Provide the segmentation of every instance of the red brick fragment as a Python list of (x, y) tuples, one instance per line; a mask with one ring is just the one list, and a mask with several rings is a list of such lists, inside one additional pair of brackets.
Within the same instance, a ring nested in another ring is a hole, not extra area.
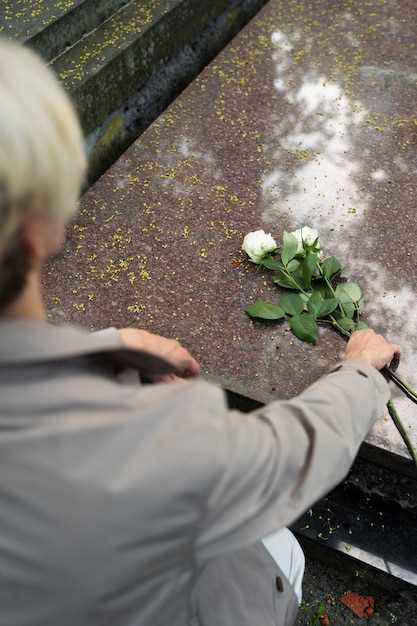
[(340, 600), (342, 604), (351, 610), (357, 617), (362, 618), (368, 619), (372, 617), (374, 613), (375, 603), (374, 597), (370, 596), (363, 596), (357, 593), (353, 592), (347, 592), (342, 596)]
[(326, 612), (319, 617), (320, 626), (330, 626), (330, 621), (327, 612)]

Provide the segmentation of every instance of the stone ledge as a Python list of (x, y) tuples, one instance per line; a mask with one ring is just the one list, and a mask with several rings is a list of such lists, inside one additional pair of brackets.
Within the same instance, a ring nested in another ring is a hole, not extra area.
[(98, 3), (94, 0), (33, 0), (29, 2), (20, 0), (4, 0), (0, 9), (0, 33), (28, 45), (38, 52), (46, 61), (50, 61), (98, 26), (130, 0), (102, 0)]
[[(370, 490), (362, 488), (363, 475), (365, 471), (368, 481), (374, 474), (377, 478), (381, 469), (360, 459), (353, 467), (347, 479), (299, 519), (292, 528), (296, 533), (309, 553), (337, 565), (342, 569), (365, 567), (374, 580), (379, 580), (382, 585), (390, 589), (417, 588), (417, 556), (416, 506), (407, 506), (407, 501), (415, 497), (415, 480), (408, 479), (408, 484), (405, 488), (400, 485), (404, 478), (392, 472), (385, 472), (388, 483), (384, 483), (381, 488)], [(390, 492), (390, 481), (397, 486), (397, 493)]]

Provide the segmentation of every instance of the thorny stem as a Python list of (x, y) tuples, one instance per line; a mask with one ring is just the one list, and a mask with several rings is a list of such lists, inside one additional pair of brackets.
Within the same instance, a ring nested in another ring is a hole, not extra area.
[(415, 403), (417, 403), (417, 393), (411, 386), (406, 383), (394, 372), (388, 368), (385, 368), (387, 374), (390, 378), (397, 386), (397, 387), (401, 389), (406, 396)]
[(350, 332), (346, 330), (338, 324), (337, 320), (332, 316), (330, 316), (330, 317), (332, 321), (332, 325), (337, 329), (339, 333), (343, 335), (344, 337), (349, 338), (351, 334)]
[(405, 444), (409, 453), (413, 460), (415, 465), (417, 466), (417, 454), (414, 448), (406, 430), (402, 423), (398, 413), (392, 400), (387, 403), (387, 408), (390, 415)]

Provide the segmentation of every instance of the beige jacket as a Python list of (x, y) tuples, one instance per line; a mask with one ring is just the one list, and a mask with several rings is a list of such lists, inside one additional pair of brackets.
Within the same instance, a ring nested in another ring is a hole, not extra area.
[(35, 322), (1, 322), (0, 327), (0, 626), (184, 626), (195, 615), (190, 593), (203, 566), (213, 558), (250, 545), (279, 528), (290, 524), (344, 477), (373, 421), (382, 414), (390, 393), (382, 375), (364, 363), (348, 362), (292, 400), (276, 402), (245, 416), (227, 408), (222, 390), (202, 380), (178, 385), (140, 385), (137, 376), (122, 375), (133, 369), (140, 373), (163, 370), (166, 364), (148, 355), (124, 349), (115, 329), (91, 335), (69, 327), (57, 327)]

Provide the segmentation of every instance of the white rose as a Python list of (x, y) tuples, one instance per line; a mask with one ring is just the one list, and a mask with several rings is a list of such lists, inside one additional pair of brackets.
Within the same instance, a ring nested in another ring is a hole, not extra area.
[[(291, 233), (298, 241), (298, 245), (297, 254), (303, 251), (303, 242), (310, 246), (318, 239), (319, 235), (318, 231), (307, 226), (305, 226)], [(321, 243), (317, 242), (316, 247), (320, 251), (320, 244)]]
[(249, 233), (245, 236), (242, 247), (252, 262), (259, 264), (264, 257), (269, 253), (277, 249), (277, 245), (271, 234), (267, 234), (262, 230), (258, 230)]

